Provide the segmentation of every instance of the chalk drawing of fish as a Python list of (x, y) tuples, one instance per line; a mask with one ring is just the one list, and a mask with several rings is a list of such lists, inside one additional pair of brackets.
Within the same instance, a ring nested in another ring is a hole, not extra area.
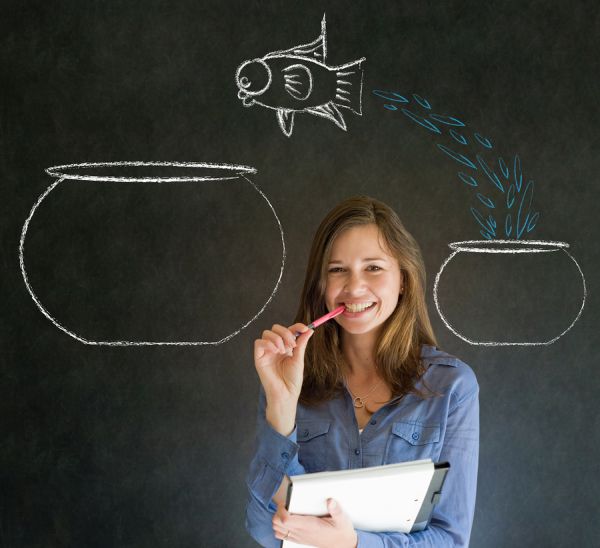
[(263, 57), (245, 61), (237, 69), (235, 78), (238, 89), (238, 97), (246, 108), (257, 105), (276, 111), (277, 120), (284, 134), (288, 137), (292, 135), (295, 114), (303, 112), (329, 119), (342, 129), (346, 131), (346, 123), (339, 108), (347, 109), (358, 115), (362, 115), (362, 102), (363, 58), (338, 66), (327, 65), (326, 24), (324, 15), (321, 25), (321, 34), (317, 39), (309, 43), (293, 47), (289, 49), (269, 53)]

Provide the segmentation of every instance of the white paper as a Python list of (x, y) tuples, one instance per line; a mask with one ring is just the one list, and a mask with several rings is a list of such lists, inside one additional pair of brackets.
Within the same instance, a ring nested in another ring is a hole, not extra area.
[[(300, 475), (291, 478), (293, 485), (291, 501), (288, 509), (289, 513), (319, 516), (328, 515), (327, 499), (332, 498), (338, 502), (345, 513), (350, 517), (355, 529), (378, 532), (410, 532), (426, 495), (434, 472), (434, 466), (432, 460), (423, 460), (367, 468)], [(283, 542), (283, 548), (311, 548), (304, 545), (287, 540)]]

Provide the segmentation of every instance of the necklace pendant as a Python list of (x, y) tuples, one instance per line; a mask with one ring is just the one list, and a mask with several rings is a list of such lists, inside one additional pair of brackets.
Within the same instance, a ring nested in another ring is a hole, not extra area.
[(364, 402), (361, 397), (355, 397), (353, 401), (353, 404), (355, 408), (362, 408), (365, 406)]

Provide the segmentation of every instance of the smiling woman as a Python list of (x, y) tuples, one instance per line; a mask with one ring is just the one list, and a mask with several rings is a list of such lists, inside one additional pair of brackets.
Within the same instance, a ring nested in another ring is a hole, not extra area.
[[(419, 247), (393, 210), (381, 202), (363, 196), (344, 201), (331, 211), (322, 222), (316, 233), (310, 253), (304, 287), (296, 320), (304, 323), (343, 303), (348, 309), (335, 323), (328, 324), (317, 332), (308, 348), (305, 363), (306, 371), (300, 401), (310, 405), (332, 397), (342, 389), (345, 380), (358, 393), (378, 377), (384, 377), (391, 395), (398, 396), (411, 392), (422, 373), (421, 345), (436, 345), (425, 302), (425, 270)], [(355, 307), (365, 303), (374, 303), (368, 310), (359, 313)]]
[(346, 229), (336, 240), (332, 247), (327, 279), (326, 306), (330, 308), (343, 304), (347, 307), (339, 323), (348, 331), (354, 333), (374, 332), (373, 328), (379, 326), (392, 314), (398, 303), (402, 292), (401, 283), (402, 277), (398, 262), (383, 249), (379, 237), (379, 230), (375, 223)]
[[(393, 210), (383, 202), (367, 197), (353, 197), (339, 204), (324, 218), (314, 237), (295, 325), (287, 327), (277, 324), (264, 331), (254, 346), (255, 366), (261, 382), (256, 451), (248, 475), (249, 498), (246, 522), (249, 533), (264, 546), (278, 546), (281, 538), (302, 545), (331, 547), (380, 546), (468, 546), (474, 510), (479, 444), (478, 385), (472, 370), (463, 362), (437, 349), (425, 302), (425, 271), (419, 247)], [(329, 505), (330, 516), (320, 517), (289, 514), (284, 505), (289, 476), (312, 472), (358, 468), (423, 459), (450, 462), (451, 468), (440, 500), (426, 529), (416, 533), (379, 532), (356, 530), (342, 508)], [(344, 312), (315, 330), (308, 328), (310, 321), (344, 305)]]

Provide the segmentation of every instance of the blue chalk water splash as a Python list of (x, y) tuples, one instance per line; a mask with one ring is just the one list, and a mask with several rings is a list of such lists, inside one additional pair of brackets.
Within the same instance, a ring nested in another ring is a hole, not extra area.
[(376, 89), (371, 92), (383, 102), (383, 108), (389, 111), (401, 113), (403, 118), (413, 122), (438, 140), (448, 136), (445, 142), (436, 142), (437, 148), (461, 167), (457, 174), (459, 183), (464, 188), (473, 188), (473, 203), (469, 209), (481, 236), (489, 240), (496, 238), (518, 240), (528, 235), (537, 225), (541, 213), (532, 210), (534, 182), (523, 175), (520, 156), (516, 154), (508, 160), (494, 154), (492, 140), (481, 132), (471, 130), (466, 122), (454, 116), (434, 113), (430, 101), (418, 94), (401, 94), (395, 91)]

